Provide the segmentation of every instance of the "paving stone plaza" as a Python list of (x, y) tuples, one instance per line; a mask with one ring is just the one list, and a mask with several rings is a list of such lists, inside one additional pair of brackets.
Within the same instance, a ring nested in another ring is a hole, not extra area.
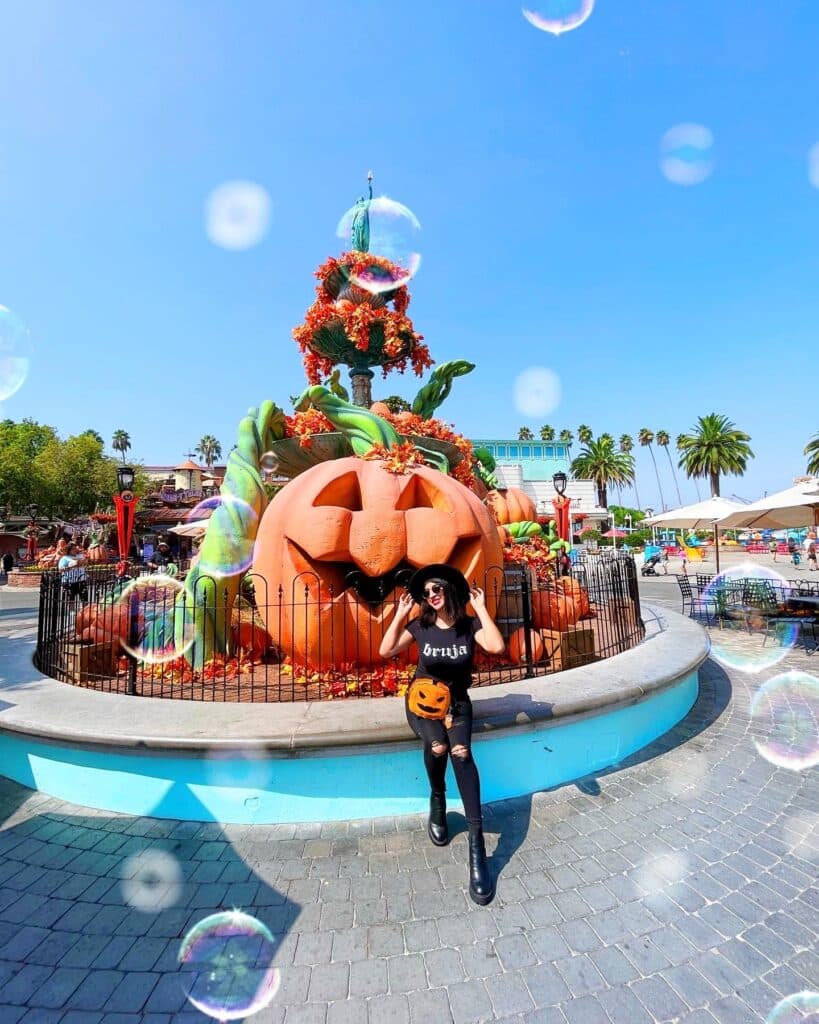
[[(451, 812), (457, 833), (446, 849), (431, 846), (422, 817), (312, 825), (234, 826), (129, 818), (62, 803), (0, 779), (0, 1023), (5, 1024), (163, 1024), (209, 1020), (187, 1001), (177, 958), (181, 939), (201, 918), (222, 909), (241, 908), (265, 923), (276, 939), (280, 986), (274, 1000), (249, 1020), (308, 1024), (505, 1021), (583, 1024), (649, 1024), (656, 1021), (734, 1024), (765, 1021), (782, 997), (819, 986), (816, 946), (819, 791), (815, 770), (792, 773), (760, 757), (750, 736), (749, 705), (759, 682), (788, 668), (815, 672), (816, 658), (800, 648), (756, 676), (725, 667), (712, 657), (702, 668), (700, 696), (690, 714), (659, 741), (606, 773), (548, 792), (486, 807), (487, 844), (499, 888), (494, 904), (480, 909), (467, 899), (466, 824)], [(135, 856), (158, 850), (174, 859), (183, 880), (167, 899), (157, 892), (153, 909), (131, 897)], [(0, 617), (2, 636), (19, 636), (30, 630), (34, 609), (5, 602)], [(670, 579), (643, 584), (644, 600), (678, 610), (677, 588)], [(729, 640), (752, 655), (761, 638), (737, 634)]]

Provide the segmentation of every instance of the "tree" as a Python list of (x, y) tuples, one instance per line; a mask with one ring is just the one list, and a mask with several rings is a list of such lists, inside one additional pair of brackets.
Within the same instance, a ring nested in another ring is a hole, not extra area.
[(543, 425), (540, 429), (540, 439), (546, 442), (551, 442), (555, 440), (555, 429), (550, 425)]
[(212, 469), (213, 464), (215, 460), (221, 457), (222, 451), (219, 441), (212, 435), (206, 434), (200, 440), (194, 451), (202, 456), (205, 460), (208, 470)]
[(809, 457), (806, 469), (807, 473), (813, 475), (819, 475), (819, 432), (808, 442), (802, 453)]
[(82, 432), (81, 436), (87, 435), (91, 437), (102, 445), (104, 445), (104, 440), (101, 434), (95, 430), (89, 428)]
[(582, 424), (578, 427), (577, 438), (580, 443), (586, 445), (593, 439), (593, 433), (590, 427), (586, 424)]
[(599, 507), (607, 507), (607, 489), (610, 484), (621, 486), (632, 481), (634, 474), (634, 460), (632, 454), (615, 451), (612, 439), (591, 439), (571, 463), (571, 474), (576, 478), (593, 480), (596, 486)]
[(613, 435), (609, 433), (605, 432), (599, 436), (599, 440), (604, 441), (613, 445), (614, 441)]
[[(619, 441), (619, 452), (629, 455), (633, 449), (633, 440), (629, 434), (621, 434)], [(636, 470), (635, 468), (632, 479), (632, 484), (635, 494), (637, 505), (640, 506), (640, 501), (636, 481)]]
[(720, 475), (741, 475), (746, 471), (748, 459), (755, 456), (749, 445), (751, 438), (724, 415), (713, 413), (699, 418), (689, 434), (680, 435), (678, 441), (681, 457), (678, 464), (689, 477), (709, 478), (712, 497), (720, 495)]
[(683, 505), (678, 480), (669, 449), (670, 437), (667, 431), (659, 429), (656, 433), (656, 441), (657, 445), (663, 448), (666, 452), (674, 481), (678, 499), (679, 506)]
[[(702, 500), (702, 498), (697, 478), (693, 478), (698, 501)], [(676, 442), (676, 446), (678, 453), (681, 451), (681, 442), (685, 435), (681, 434), (677, 436)], [(682, 464), (678, 462), (678, 466)]]
[(411, 405), (407, 400), (400, 396), (396, 395), (391, 395), (382, 400), (386, 404), (392, 413), (396, 414), (402, 412), (407, 412), (411, 411)]
[(518, 431), (518, 440), (529, 441), (534, 440), (534, 435), (531, 429), (527, 427), (521, 427)]
[(653, 463), (658, 486), (659, 493), (662, 510), (665, 511), (666, 507), (657, 465), (652, 446), (654, 439), (654, 435), (652, 431), (647, 428), (641, 428), (638, 434), (638, 441), (642, 447), (648, 447)]
[(129, 435), (125, 430), (119, 429), (114, 432), (112, 440), (112, 448), (116, 451), (120, 452), (123, 464), (125, 461), (125, 452), (131, 448), (131, 443)]

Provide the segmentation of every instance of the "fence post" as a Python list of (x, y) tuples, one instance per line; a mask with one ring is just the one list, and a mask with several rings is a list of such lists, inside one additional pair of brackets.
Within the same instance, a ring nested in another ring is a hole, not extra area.
[(532, 617), (530, 582), (528, 568), (524, 568), (521, 580), (522, 611), (524, 635), (524, 647), (527, 676), (531, 677), (534, 673), (531, 639)]
[(129, 695), (136, 695), (137, 659), (133, 652), (139, 640), (139, 598), (134, 591), (128, 596), (129, 604), (128, 633), (128, 643), (129, 649), (127, 653), (128, 661), (128, 686), (127, 691)]

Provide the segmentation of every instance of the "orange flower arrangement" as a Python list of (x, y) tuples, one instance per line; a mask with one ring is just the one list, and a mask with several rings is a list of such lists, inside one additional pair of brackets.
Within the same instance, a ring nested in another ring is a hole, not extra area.
[[(401, 269), (390, 261), (367, 253), (349, 252), (338, 258), (331, 257), (314, 272), (320, 283), (316, 287), (316, 300), (306, 313), (304, 323), (293, 329), (293, 336), (303, 354), (305, 371), (309, 384), (316, 384), (329, 375), (338, 362), (355, 362), (355, 351), (371, 356), (368, 365), (381, 365), (384, 376), (393, 369), (403, 373), (409, 363), (418, 377), (433, 363), (428, 349), (406, 314), (410, 298), (405, 284), (375, 295), (353, 284), (356, 277), (373, 268), (382, 270), (386, 278), (402, 279)], [(333, 337), (329, 348), (322, 343), (328, 333)]]
[(385, 469), (394, 475), (405, 475), (412, 467), (423, 463), (423, 454), (415, 447), (411, 441), (406, 441), (389, 449), (380, 444), (373, 445), (371, 449), (363, 458), (369, 460), (383, 460)]

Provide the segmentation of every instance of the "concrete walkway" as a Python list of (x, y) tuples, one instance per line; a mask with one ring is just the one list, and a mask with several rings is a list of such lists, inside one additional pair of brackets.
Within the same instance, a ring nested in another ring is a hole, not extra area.
[[(449, 816), (456, 835), (447, 849), (430, 846), (422, 819), (381, 819), (310, 826), (222, 826), (120, 817), (61, 803), (0, 779), (0, 1017), (2, 1023), (123, 1024), (208, 1020), (187, 1003), (177, 961), (180, 939), (199, 920), (217, 910), (239, 907), (261, 919), (275, 935), (282, 983), (274, 1003), (249, 1019), (255, 1022), (457, 1022), (493, 1020), (629, 1024), (657, 1021), (762, 1023), (782, 996), (819, 985), (816, 945), (819, 794), (815, 772), (794, 773), (774, 767), (757, 754), (749, 733), (749, 701), (757, 685), (784, 668), (819, 669), (817, 657), (791, 651), (783, 663), (758, 675), (727, 672), (712, 660), (701, 671), (701, 697), (687, 718), (657, 743), (605, 775), (546, 793), (486, 807), (488, 846), (499, 881), (495, 904), (479, 909), (466, 896), (466, 841), (461, 818)], [(180, 886), (141, 879), (138, 858), (145, 851), (161, 851), (180, 877)], [(21, 635), (34, 610), (5, 593), (0, 614), (0, 636)], [(676, 588), (663, 583), (662, 597), (677, 607)]]

